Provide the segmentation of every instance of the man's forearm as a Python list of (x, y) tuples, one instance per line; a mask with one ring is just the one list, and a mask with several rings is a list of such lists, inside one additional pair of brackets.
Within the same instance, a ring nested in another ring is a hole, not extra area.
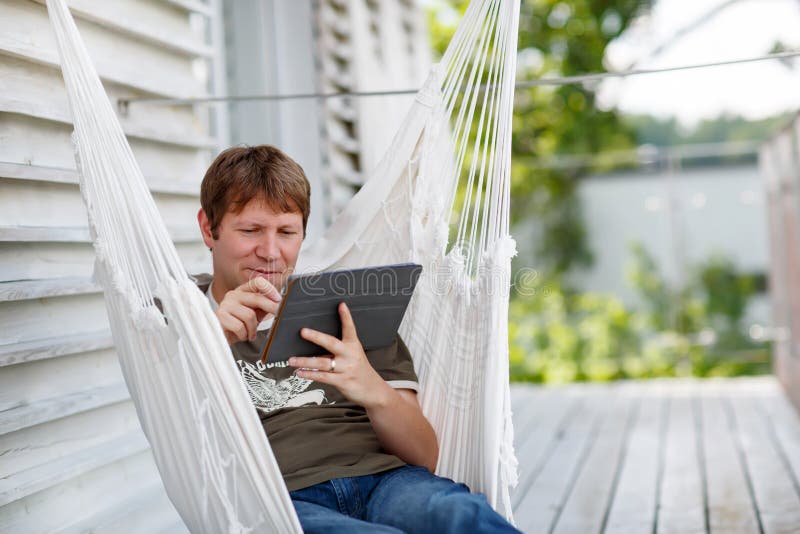
[(384, 449), (388, 452), (397, 456), (408, 464), (425, 466), (434, 473), (438, 457), (438, 443), (434, 430), (422, 413), (417, 401), (408, 399), (386, 383), (386, 388), (382, 393), (379, 401), (367, 408), (367, 412), (373, 427)]

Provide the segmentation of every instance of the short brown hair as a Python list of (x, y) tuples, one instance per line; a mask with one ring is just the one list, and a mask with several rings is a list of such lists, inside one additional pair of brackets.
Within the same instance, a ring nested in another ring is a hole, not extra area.
[(303, 219), (303, 233), (304, 237), (310, 210), (310, 184), (301, 166), (277, 148), (268, 145), (238, 146), (229, 148), (220, 153), (208, 169), (201, 184), (201, 206), (209, 220), (213, 238), (218, 239), (218, 227), (226, 212), (239, 213), (251, 199), (261, 197), (274, 211), (287, 212), (301, 212)]

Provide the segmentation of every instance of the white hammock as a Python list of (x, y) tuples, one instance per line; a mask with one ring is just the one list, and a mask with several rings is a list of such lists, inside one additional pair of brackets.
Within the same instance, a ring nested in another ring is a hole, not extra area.
[[(411, 352), (419, 378), (421, 407), (438, 435), (440, 451), (437, 473), (468, 484), (473, 491), (484, 492), (493, 507), (510, 519), (509, 486), (516, 484), (508, 380), (507, 318), (511, 260), (516, 246), (509, 233), (510, 146), (519, 0), (473, 0), (440, 64), (434, 68), (386, 154), (367, 182), (321, 239), (300, 254), (299, 272), (413, 261), (425, 266), (400, 332)], [(169, 497), (192, 532), (300, 531), (300, 526), (268, 442), (242, 382), (220, 326), (207, 301), (186, 274), (64, 1), (46, 0), (60, 51), (62, 69), (74, 118), (76, 156), (96, 254), (95, 274), (103, 287), (113, 335), (122, 370)], [(458, 215), (455, 240), (448, 237), (459, 184), (465, 193)], [(160, 298), (164, 314), (153, 304)]]

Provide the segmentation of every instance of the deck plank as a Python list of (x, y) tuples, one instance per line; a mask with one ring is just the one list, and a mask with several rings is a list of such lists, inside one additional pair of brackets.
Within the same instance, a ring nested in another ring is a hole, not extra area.
[(706, 382), (702, 385), (699, 399), (701, 418), (703, 451), (708, 499), (709, 528), (712, 534), (733, 532), (742, 533), (759, 533), (759, 526), (756, 514), (755, 504), (748, 490), (745, 468), (741, 463), (736, 445), (736, 439), (729, 426), (722, 392), (718, 382)]
[(520, 385), (518, 386), (512, 386), (510, 390), (511, 407), (515, 417), (517, 412), (527, 399), (542, 389), (541, 387), (535, 386)]
[(726, 386), (726, 398), (731, 414), (740, 449), (747, 467), (747, 471), (757, 505), (759, 515), (765, 534), (773, 534), (796, 533), (800, 531), (800, 497), (774, 443), (769, 433), (768, 423), (757, 410), (758, 395), (777, 395), (776, 390), (758, 390), (746, 381), (729, 381)]
[(705, 524), (705, 510), (703, 486), (700, 470), (700, 461), (696, 431), (696, 421), (692, 404), (693, 388), (692, 382), (687, 379), (671, 384), (667, 391), (670, 397), (670, 409), (665, 443), (663, 472), (659, 494), (656, 530), (657, 534), (686, 534), (707, 532)]
[(515, 445), (518, 461), (520, 466), (518, 484), (511, 495), (513, 508), (516, 508), (529, 489), (557, 442), (557, 436), (561, 429), (568, 424), (571, 416), (581, 401), (581, 394), (579, 389), (559, 387), (560, 388), (548, 388), (537, 406), (536, 411), (521, 428)]
[[(773, 394), (761, 396), (758, 400), (760, 410), (768, 422), (771, 434), (788, 466), (789, 473), (792, 477), (796, 491), (800, 494), (800, 416), (786, 396), (779, 390)], [(779, 388), (778, 384), (774, 383), (775, 389)]]
[(631, 534), (652, 532), (655, 518), (656, 499), (662, 456), (662, 434), (666, 429), (666, 418), (669, 400), (663, 395), (663, 388), (660, 381), (640, 381), (641, 399), (635, 421), (628, 440), (625, 454), (604, 530), (604, 534)]
[(609, 412), (602, 421), (596, 440), (592, 443), (590, 452), (553, 530), (554, 534), (568, 534), (578, 532), (601, 532), (609, 502), (612, 498), (619, 467), (631, 427), (632, 419), (638, 407), (638, 393), (633, 384), (629, 383), (622, 386), (616, 385), (620, 390), (614, 399), (609, 399), (611, 404)]
[[(582, 469), (589, 449), (596, 438), (599, 425), (610, 411), (610, 394), (605, 386), (587, 386), (578, 391), (581, 402), (579, 408), (572, 411), (571, 415), (553, 436), (555, 441), (541, 468), (537, 471), (531, 487), (527, 490), (516, 508), (516, 517), (519, 527), (525, 532), (548, 532), (556, 522), (576, 478)], [(526, 449), (522, 449), (520, 457), (526, 458)]]
[(535, 413), (544, 394), (548, 388), (538, 387), (530, 387), (512, 388), (511, 393), (511, 403), (512, 415), (516, 429), (517, 423), (522, 423), (528, 419), (532, 413)]
[(680, 532), (739, 533), (800, 533), (800, 418), (773, 376), (736, 379), (663, 379), (621, 382), (614, 385), (582, 384), (554, 387), (512, 385), (516, 448), (520, 469), (520, 483), (511, 495), (517, 525), (524, 532), (597, 532), (617, 534)]

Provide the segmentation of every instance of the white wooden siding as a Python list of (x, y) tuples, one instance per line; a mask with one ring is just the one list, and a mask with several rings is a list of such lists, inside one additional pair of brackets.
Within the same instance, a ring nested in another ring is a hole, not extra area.
[[(121, 375), (109, 330), (102, 293), (92, 278), (94, 256), (70, 141), (71, 117), (58, 64), (55, 43), (43, 0), (1, 0), (0, 5), (0, 532), (112, 531), (143, 532), (185, 529), (165, 494)], [(181, 0), (118, 0), (114, 2), (70, 0), (71, 9), (111, 99), (140, 96), (190, 97), (206, 95), (211, 87), (222, 93), (218, 4)], [(225, 139), (225, 116), (216, 117), (217, 132), (210, 127), (214, 110), (206, 106), (184, 107), (133, 103), (121, 123), (188, 271), (209, 270), (210, 262), (196, 226), (200, 181), (209, 162)]]
[[(311, 0), (227, 0), (224, 5), (225, 43), (228, 91), (233, 95), (278, 95), (316, 92), (317, 79), (316, 66), (314, 59), (313, 12)], [(320, 131), (323, 125), (314, 100), (287, 100), (275, 101), (251, 100), (231, 102), (229, 107), (231, 144), (271, 144), (286, 152), (302, 166), (311, 184), (311, 211), (308, 223), (306, 243), (312, 243), (331, 221), (323, 198), (327, 198), (326, 184), (322, 176)]]
[[(319, 0), (316, 14), (319, 88), (324, 93), (347, 91), (374, 91), (420, 88), (431, 65), (429, 40), (422, 9), (411, 0)], [(326, 136), (323, 156), (330, 193), (330, 213), (337, 214), (359, 188), (384, 154), (413, 100), (413, 96), (404, 96), (325, 99), (321, 104)]]
[[(185, 529), (165, 494), (118, 367), (101, 290), (92, 279), (94, 258), (70, 140), (71, 119), (44, 0), (0, 0), (0, 532), (147, 532)], [(248, 3), (237, 0), (67, 0), (110, 98), (201, 96), (208, 93), (225, 94), (227, 82), (236, 94), (411, 88), (420, 86), (430, 63), (421, 10), (411, 1), (322, 0), (316, 3), (258, 0), (262, 29), (246, 24)], [(236, 142), (274, 142), (301, 159), (317, 192), (312, 198), (317, 216), (309, 231), (319, 230), (348, 201), (387, 146), (412, 97), (389, 99), (331, 99), (318, 104), (303, 101), (261, 106), (271, 112), (261, 114), (242, 108), (230, 115), (236, 133), (229, 133), (228, 105), (168, 106), (134, 102), (119, 119), (180, 255), (190, 272), (209, 271), (210, 263), (195, 223), (200, 181), (212, 157), (233, 137)], [(263, 55), (239, 57), (252, 43), (237, 38), (248, 31), (270, 45)], [(262, 68), (268, 71), (262, 87), (250, 88), (245, 73)], [(269, 138), (249, 118), (261, 115), (271, 129)], [(230, 49), (231, 68), (224, 62), (224, 39)], [(241, 134), (253, 131), (258, 138), (241, 139)], [(224, 29), (221, 3), (229, 16)]]

